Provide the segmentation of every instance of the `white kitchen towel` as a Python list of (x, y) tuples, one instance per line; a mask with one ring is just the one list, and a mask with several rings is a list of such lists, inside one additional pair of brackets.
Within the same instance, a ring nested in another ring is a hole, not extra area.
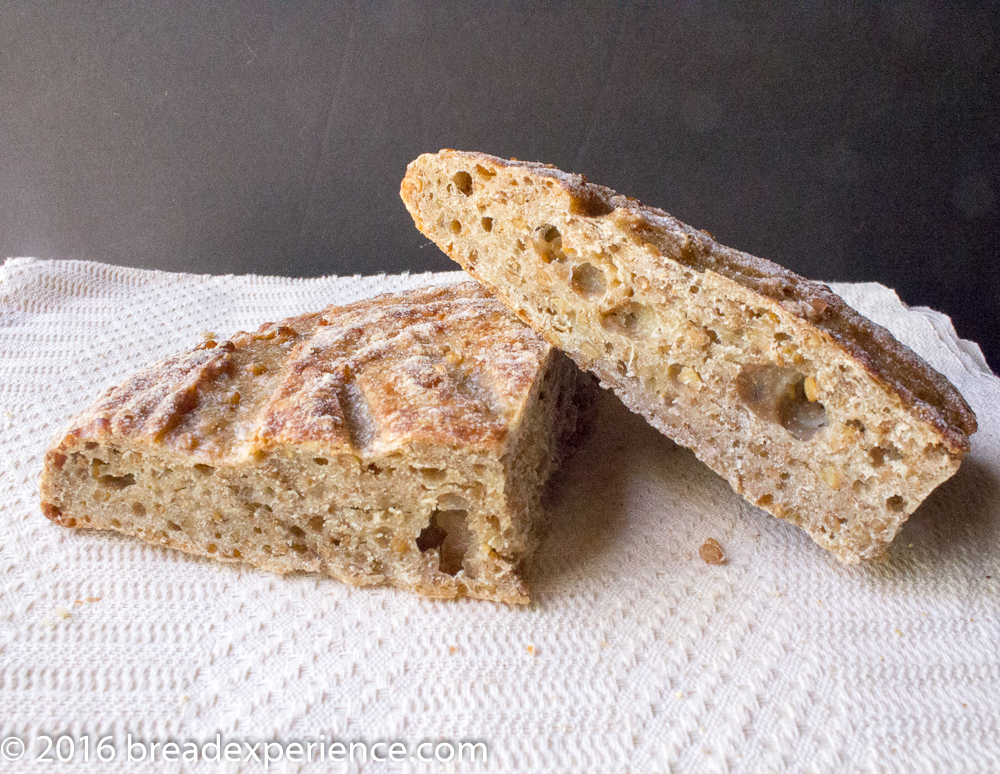
[[(358, 589), (315, 575), (283, 577), (188, 556), (110, 533), (67, 530), (45, 520), (38, 507), (37, 484), (44, 448), (68, 419), (108, 387), (147, 363), (199, 343), (205, 330), (223, 336), (279, 318), (388, 291), (459, 280), (461, 273), (313, 279), (169, 274), (84, 262), (11, 259), (0, 270), (0, 754), (0, 772), (49, 770), (36, 758), (75, 760), (73, 771), (264, 771), (262, 743), (271, 743), (271, 771), (712, 772), (998, 772), (1000, 765), (1000, 386), (975, 345), (958, 339), (946, 316), (904, 306), (891, 290), (875, 284), (835, 286), (850, 304), (888, 328), (952, 380), (977, 412), (981, 428), (959, 473), (930, 496), (906, 524), (884, 563), (842, 567), (801, 532), (744, 502), (716, 475), (605, 394), (593, 432), (556, 478), (547, 498), (551, 524), (529, 574), (533, 603), (523, 609), (478, 601), (436, 602), (391, 589)], [(710, 536), (722, 543), (728, 562), (714, 567), (700, 560), (697, 549)], [(199, 763), (160, 762), (169, 741), (200, 757)], [(354, 755), (344, 763), (336, 741)], [(231, 759), (215, 754), (216, 737)]]

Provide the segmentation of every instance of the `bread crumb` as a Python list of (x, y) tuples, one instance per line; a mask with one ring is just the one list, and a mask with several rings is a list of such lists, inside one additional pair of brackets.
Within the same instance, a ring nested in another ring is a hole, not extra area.
[(699, 550), (699, 554), (701, 558), (705, 563), (713, 565), (720, 565), (726, 563), (726, 558), (718, 541), (713, 538), (707, 538)]
[(457, 652), (458, 649), (457, 646), (450, 646), (449, 649), (449, 654), (453, 654)]
[(533, 645), (528, 645), (527, 647), (527, 651), (530, 655), (534, 656), (537, 655), (536, 651)]
[(893, 631), (899, 636), (903, 636), (903, 632), (898, 628)]
[(682, 691), (678, 691), (676, 692), (675, 693), (675, 697), (678, 699), (682, 699), (684, 695)]
[(70, 618), (71, 614), (68, 609), (64, 606), (60, 606), (55, 610), (55, 615), (59, 618), (64, 620)]
[(216, 338), (216, 333), (213, 331), (201, 331), (199, 335), (204, 340), (212, 340)]

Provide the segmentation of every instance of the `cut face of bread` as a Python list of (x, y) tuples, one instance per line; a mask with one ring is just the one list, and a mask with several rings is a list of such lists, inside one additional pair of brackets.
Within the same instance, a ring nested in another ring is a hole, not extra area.
[(240, 332), (224, 343), (211, 342), (152, 366), (110, 390), (71, 423), (46, 454), (40, 492), (44, 514), (63, 526), (115, 530), (158, 544), (225, 561), (240, 561), (275, 572), (317, 571), (356, 585), (389, 584), (434, 597), (470, 596), (510, 603), (526, 603), (528, 595), (520, 574), (534, 541), (540, 494), (578, 420), (578, 368), (472, 282), (386, 296), (262, 326), (255, 334)]
[(770, 262), (730, 249), (662, 212), (545, 165), (504, 160), (481, 154), (446, 151), (421, 156), (409, 166), (401, 194), (418, 228), (539, 332), (615, 391), (630, 408), (695, 453), (753, 503), (805, 529), (815, 541), (847, 563), (879, 556), (918, 503), (957, 470), (976, 427), (975, 415), (950, 383), (882, 328), (856, 313), (826, 286), (805, 279)]

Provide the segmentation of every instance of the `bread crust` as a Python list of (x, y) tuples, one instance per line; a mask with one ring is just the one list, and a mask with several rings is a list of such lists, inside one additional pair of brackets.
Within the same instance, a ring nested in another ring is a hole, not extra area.
[[(162, 360), (109, 390), (71, 422), (66, 435), (82, 441), (113, 438), (157, 443), (211, 463), (248, 457), (280, 444), (320, 445), (329, 450), (350, 450), (364, 456), (414, 442), (486, 449), (497, 448), (505, 439), (510, 419), (522, 412), (529, 389), (550, 347), (529, 328), (512, 320), (509, 312), (477, 283), (467, 282), (453, 287), (427, 288), (407, 294), (388, 294), (261, 326), (255, 333), (239, 332), (225, 342), (206, 341), (193, 350)], [(377, 427), (377, 436), (359, 441), (343, 391), (351, 381), (359, 383), (365, 393), (365, 421)], [(218, 392), (244, 386), (236, 409), (225, 414), (225, 427), (213, 427), (205, 422), (209, 396), (230, 400), (231, 392)], [(438, 361), (437, 352), (442, 346), (475, 359), (475, 375), (458, 362)]]

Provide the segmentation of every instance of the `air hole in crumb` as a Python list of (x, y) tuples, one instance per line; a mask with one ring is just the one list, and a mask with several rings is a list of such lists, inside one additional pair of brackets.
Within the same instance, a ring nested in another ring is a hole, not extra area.
[(117, 529), (121, 527), (121, 522), (117, 519), (111, 519), (110, 523), (112, 527)]
[(98, 443), (96, 442), (87, 442), (85, 445), (85, 449), (90, 450), (96, 449), (98, 447)]
[(892, 444), (887, 444), (874, 447), (870, 450), (869, 454), (873, 467), (877, 468), (882, 466), (886, 460), (891, 461), (898, 461), (902, 460), (903, 456), (899, 449)]
[(254, 534), (262, 534), (263, 530), (258, 526), (254, 526), (253, 529)]
[[(213, 543), (209, 543), (211, 544), (208, 544), (207, 549), (206, 549), (209, 554), (215, 554), (217, 551), (217, 545)], [(265, 547), (265, 549), (267, 548), (269, 547)]]
[(428, 526), (422, 529), (416, 540), (417, 548), (422, 552), (426, 552), (440, 547), (443, 543), (446, 537), (446, 531), (438, 525), (436, 514), (432, 516)]
[(571, 199), (570, 208), (570, 212), (575, 215), (581, 215), (587, 217), (597, 217), (609, 214), (614, 210), (614, 206), (601, 194), (597, 191), (592, 189), (586, 189), (585, 193), (582, 192)]
[(233, 549), (232, 553), (232, 557), (238, 559), (242, 558), (241, 552), (237, 549)]
[(265, 544), (262, 548), (263, 552), (269, 555), (272, 554), (272, 547), (269, 545)]
[(200, 475), (207, 476), (212, 474), (216, 471), (213, 467), (205, 464), (197, 464), (193, 467)]
[(825, 408), (821, 402), (807, 400), (804, 389), (805, 376), (794, 370), (773, 365), (744, 365), (737, 378), (737, 391), (741, 401), (760, 419), (780, 424), (789, 434), (801, 441), (808, 441), (822, 428), (828, 424)]
[(66, 526), (71, 527), (75, 527), (77, 523), (75, 518), (69, 518), (66, 522)]
[(484, 217), (481, 219), (481, 223), (482, 229), (486, 232), (491, 232), (493, 227), (493, 219), (490, 217)]
[(178, 524), (172, 521), (168, 521), (168, 526), (171, 531), (181, 531), (182, 527)]
[(216, 532), (215, 531), (214, 536), (217, 539), (221, 539), (222, 537), (222, 533), (220, 532)]
[(118, 490), (122, 490), (135, 484), (135, 479), (133, 474), (128, 474), (121, 476), (103, 475), (98, 478), (98, 483), (102, 486)]
[(462, 223), (458, 220), (453, 220), (450, 225), (451, 231), (455, 234), (459, 234), (462, 229)]
[(308, 548), (306, 545), (299, 543), (294, 543), (290, 546), (292, 550), (299, 554), (304, 554), (308, 552)]
[(536, 252), (545, 263), (558, 262), (564, 261), (567, 257), (562, 248), (562, 238), (558, 228), (547, 224), (539, 228), (533, 241), (533, 246)]
[(317, 533), (322, 533), (324, 525), (324, 520), (322, 516), (316, 515), (311, 518), (308, 523), (308, 526), (310, 530)]
[(313, 462), (317, 465), (324, 466), (328, 464), (328, 460), (321, 457), (313, 458)]
[(697, 285), (693, 285), (689, 287), (689, 292), (693, 294), (697, 294), (700, 290), (700, 289)]
[(488, 181), (494, 177), (496, 173), (478, 164), (476, 164), (474, 168), (478, 176)]
[(762, 507), (770, 506), (773, 502), (773, 496), (770, 494), (766, 494), (758, 499), (757, 504)]
[(134, 502), (131, 507), (131, 510), (134, 515), (141, 517), (145, 516), (147, 514), (147, 510), (143, 504), (139, 502)]
[(429, 524), (421, 532), (416, 541), (418, 549), (422, 552), (438, 549), (440, 553), (439, 566), (440, 571), (450, 575), (455, 575), (462, 570), (464, 561), (471, 544), (471, 537), (468, 527), (466, 510), (438, 510), (432, 514)]
[(487, 518), (487, 522), (491, 529), (495, 530), (498, 534), (501, 530), (501, 526), (500, 521), (498, 517), (494, 515), (488, 515)]
[(52, 456), (52, 460), (53, 464), (56, 469), (62, 469), (63, 465), (64, 465), (67, 458), (66, 455), (57, 453)]
[(472, 176), (466, 171), (458, 171), (452, 179), (459, 191), (463, 194), (467, 196), (471, 195), (473, 188)]
[(906, 507), (906, 501), (899, 495), (895, 495), (886, 499), (886, 507), (893, 512), (903, 512)]
[(774, 333), (774, 340), (777, 342), (782, 342), (790, 340), (792, 337), (787, 334), (782, 332)]
[(601, 323), (604, 328), (610, 331), (632, 337), (641, 337), (647, 335), (652, 327), (652, 311), (646, 306), (632, 302), (628, 302), (602, 314)]
[(301, 539), (305, 537), (305, 531), (301, 528), (296, 525), (292, 525), (294, 526), (289, 527), (289, 532), (294, 536)]
[(573, 268), (571, 276), (571, 286), (573, 290), (589, 298), (594, 298), (604, 294), (606, 287), (603, 271), (595, 267), (588, 261)]
[(628, 369), (626, 364), (623, 360), (618, 360), (616, 365), (616, 369), (621, 375), (626, 376), (628, 373)]

